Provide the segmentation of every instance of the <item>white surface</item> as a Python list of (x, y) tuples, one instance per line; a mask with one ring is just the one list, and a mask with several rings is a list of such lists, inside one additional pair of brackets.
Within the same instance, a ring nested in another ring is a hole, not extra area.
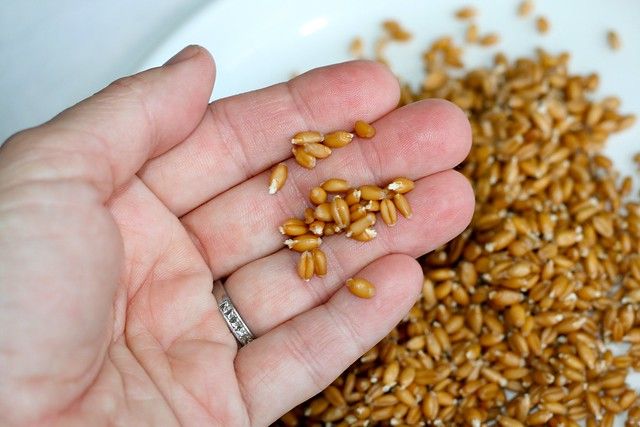
[[(224, 97), (288, 79), (293, 72), (301, 72), (319, 66), (348, 59), (347, 44), (358, 34), (371, 43), (380, 33), (379, 24), (383, 19), (396, 18), (415, 34), (415, 39), (408, 45), (400, 44), (393, 47), (389, 55), (396, 72), (414, 82), (418, 82), (423, 73), (419, 54), (436, 35), (451, 34), (461, 41), (466, 25), (452, 18), (453, 11), (462, 5), (475, 4), (482, 11), (477, 21), (482, 32), (498, 31), (504, 40), (496, 49), (470, 48), (466, 57), (469, 65), (489, 63), (495, 50), (502, 49), (510, 56), (531, 54), (536, 46), (541, 46), (550, 51), (570, 50), (572, 54), (571, 70), (585, 73), (596, 71), (601, 75), (599, 95), (619, 94), (623, 100), (622, 112), (640, 114), (640, 3), (636, 0), (619, 0), (604, 3), (600, 0), (566, 1), (559, 2), (537, 1), (535, 15), (542, 13), (551, 20), (551, 32), (543, 37), (536, 32), (533, 17), (519, 19), (514, 15), (517, 2), (504, 0), (486, 1), (454, 0), (403, 0), (392, 3), (387, 0), (352, 1), (328, 0), (317, 2), (293, 0), (250, 1), (246, 0), (219, 0), (205, 8), (157, 49), (144, 64), (143, 68), (159, 65), (172, 53), (188, 42), (196, 42), (208, 48), (215, 56), (218, 69), (214, 98)], [(628, 174), (635, 174), (631, 158), (640, 148), (640, 124), (611, 138), (608, 151), (622, 171)], [(607, 47), (605, 35), (608, 28), (615, 28), (621, 36), (624, 48), (614, 53)], [(640, 375), (633, 373), (629, 376), (630, 384), (640, 390)]]
[(41, 123), (72, 104), (90, 95), (118, 77), (134, 72), (150, 51), (208, 0), (0, 0), (0, 108), (0, 144), (10, 135), (20, 129)]
[[(468, 64), (488, 63), (493, 52), (501, 48), (510, 55), (529, 55), (535, 47), (541, 46), (551, 51), (570, 50), (572, 54), (572, 70), (583, 72), (597, 71), (601, 76), (600, 94), (616, 94), (623, 98), (622, 111), (640, 115), (640, 3), (636, 0), (620, 0), (605, 2), (600, 0), (568, 1), (537, 0), (535, 13), (527, 19), (518, 19), (514, 13), (518, 1), (506, 0), (481, 1), (465, 0), (399, 0), (392, 3), (387, 0), (350, 1), (332, 0), (317, 1), (283, 0), (258, 1), (254, 0), (219, 0), (207, 6), (156, 50), (144, 64), (144, 68), (158, 65), (187, 42), (196, 42), (208, 48), (215, 56), (218, 69), (214, 99), (253, 89), (288, 79), (291, 74), (330, 63), (350, 59), (346, 47), (353, 37), (359, 35), (370, 42), (380, 34), (379, 24), (383, 19), (397, 18), (417, 36), (409, 45), (394, 45), (389, 51), (394, 67), (399, 74), (416, 83), (422, 75), (422, 64), (418, 55), (435, 36), (451, 34), (462, 40), (465, 24), (453, 18), (453, 11), (461, 5), (475, 4), (481, 12), (477, 20), (481, 31), (498, 31), (504, 40), (496, 49), (470, 48), (466, 56)], [(621, 170), (627, 174), (633, 173), (632, 154), (640, 150), (640, 124), (610, 139), (608, 152)], [(608, 28), (615, 28), (621, 36), (623, 49), (614, 53), (607, 47), (605, 34)], [(535, 31), (533, 18), (542, 13), (550, 19), (551, 27), (549, 34), (542, 36)]]

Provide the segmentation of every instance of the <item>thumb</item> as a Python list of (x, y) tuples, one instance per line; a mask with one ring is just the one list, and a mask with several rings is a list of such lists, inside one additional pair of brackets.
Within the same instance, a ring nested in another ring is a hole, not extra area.
[(12, 420), (35, 420), (69, 406), (93, 380), (102, 366), (113, 327), (114, 298), (122, 265), (122, 242), (116, 225), (104, 206), (104, 201), (120, 186), (129, 181), (146, 160), (169, 149), (183, 140), (197, 126), (206, 110), (213, 83), (214, 67), (211, 57), (202, 47), (190, 46), (163, 66), (118, 81), (43, 125), (14, 135), (0, 151), (0, 426)]
[(81, 179), (89, 182), (100, 191), (100, 196), (104, 201), (120, 186), (131, 178), (148, 159), (163, 153), (182, 141), (196, 128), (205, 113), (214, 82), (215, 67), (211, 56), (204, 48), (192, 45), (184, 49), (162, 66), (120, 79), (96, 94), (63, 112), (45, 124), (16, 134), (0, 150), (0, 190), (27, 181), (43, 179), (51, 180)]

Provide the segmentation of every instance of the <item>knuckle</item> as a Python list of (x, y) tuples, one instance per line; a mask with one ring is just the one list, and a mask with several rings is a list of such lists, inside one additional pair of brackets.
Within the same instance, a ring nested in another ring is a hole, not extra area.
[[(13, 150), (26, 144), (34, 140), (37, 128), (29, 128), (17, 132), (10, 136), (4, 143), (0, 145), (5, 150)], [(2, 152), (0, 150), (0, 155)]]
[(107, 88), (107, 91), (114, 92), (119, 92), (127, 95), (131, 95), (136, 96), (139, 92), (139, 86), (143, 84), (142, 78), (138, 74), (132, 75), (119, 78), (111, 83)]

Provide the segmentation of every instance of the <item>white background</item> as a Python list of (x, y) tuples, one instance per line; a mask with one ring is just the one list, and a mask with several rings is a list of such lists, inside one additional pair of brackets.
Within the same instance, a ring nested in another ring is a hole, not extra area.
[(61, 110), (98, 90), (116, 78), (136, 71), (149, 53), (208, 0), (0, 0), (0, 143), (17, 130), (45, 121)]
[[(397, 17), (418, 35), (408, 47), (391, 48), (395, 71), (415, 81), (422, 72), (418, 54), (427, 42), (438, 34), (463, 35), (464, 25), (452, 19), (451, 12), (461, 4), (476, 3), (482, 12), (478, 20), (484, 31), (498, 31), (505, 36), (501, 48), (514, 54), (530, 54), (534, 47), (541, 45), (551, 50), (570, 49), (573, 54), (573, 68), (582, 72), (599, 71), (602, 77), (602, 94), (617, 94), (623, 97), (623, 111), (640, 115), (640, 8), (638, 0), (535, 1), (537, 12), (549, 16), (552, 26), (549, 36), (539, 37), (530, 21), (515, 20), (514, 10), (518, 0), (394, 0), (340, 1), (262, 0), (0, 0), (0, 143), (17, 130), (43, 122), (58, 112), (98, 90), (116, 78), (161, 63), (186, 44), (197, 42), (210, 49), (215, 54), (218, 70), (215, 97), (225, 96), (285, 79), (293, 72), (348, 58), (344, 47), (354, 35), (364, 35), (369, 41), (379, 34), (379, 21), (385, 18)], [(640, 150), (640, 125), (612, 139), (608, 152), (621, 170), (628, 174), (634, 171), (631, 154)], [(604, 31), (613, 27), (621, 32), (624, 45), (622, 52), (612, 53), (604, 43)], [(486, 52), (474, 49), (467, 53), (469, 58), (487, 58)]]

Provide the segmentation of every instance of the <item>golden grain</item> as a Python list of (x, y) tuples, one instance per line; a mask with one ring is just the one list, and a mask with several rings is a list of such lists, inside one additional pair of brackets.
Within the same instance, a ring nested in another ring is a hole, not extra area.
[(618, 402), (621, 409), (622, 410), (628, 410), (631, 406), (633, 403), (637, 401), (637, 392), (633, 390), (626, 390), (620, 397), (619, 401)]
[(516, 304), (511, 305), (505, 315), (505, 317), (509, 324), (518, 328), (524, 326), (525, 322), (527, 319), (527, 312), (522, 304), (514, 303)]
[(354, 129), (355, 133), (358, 137), (368, 139), (375, 137), (376, 132), (375, 128), (370, 124), (361, 120), (355, 121)]
[(333, 178), (323, 182), (320, 187), (327, 192), (339, 193), (348, 191), (350, 188), (348, 181), (341, 179), (337, 178)]
[(387, 185), (387, 189), (394, 192), (402, 194), (409, 192), (415, 188), (415, 183), (411, 180), (407, 178), (403, 177), (398, 177), (391, 182)]
[(330, 205), (330, 209), (332, 218), (337, 227), (344, 229), (350, 225), (350, 210), (348, 205), (346, 201), (340, 196), (335, 196)]
[(375, 422), (380, 421), (385, 421), (391, 419), (393, 415), (393, 406), (377, 409), (371, 412), (370, 419)]
[(269, 194), (274, 194), (281, 189), (284, 185), (287, 179), (288, 173), (288, 169), (285, 163), (279, 163), (272, 171), (270, 176), (269, 185)]
[(617, 401), (608, 396), (602, 396), (600, 399), (603, 408), (611, 412), (616, 413), (621, 412), (622, 408)]
[(332, 212), (331, 207), (331, 203), (324, 202), (315, 207), (314, 214), (314, 218), (326, 222), (332, 222), (333, 220)]
[(445, 73), (438, 70), (432, 70), (423, 80), (422, 85), (425, 90), (434, 90), (439, 88), (443, 86), (446, 82), (448, 77)]
[(613, 427), (614, 422), (615, 418), (615, 414), (611, 412), (606, 412), (602, 418), (600, 425), (600, 427)]
[[(470, 119), (473, 138), (471, 153), (459, 169), (474, 185), (477, 205), (472, 225), (462, 235), (421, 259), (425, 275), (420, 298), (398, 326), (333, 384), (342, 388), (349, 409), (333, 420), (340, 426), (373, 424), (375, 419), (386, 425), (414, 425), (421, 421), (429, 425), (544, 425), (574, 427), (582, 420), (588, 425), (611, 425), (614, 413), (628, 411), (630, 423), (640, 419), (640, 407), (636, 393), (624, 383), (629, 369), (640, 369), (640, 316), (636, 310), (640, 297), (640, 204), (626, 201), (632, 180), (619, 177), (612, 162), (601, 153), (607, 136), (633, 124), (633, 116), (619, 114), (620, 100), (615, 97), (591, 100), (600, 80), (596, 74), (580, 76), (568, 72), (569, 54), (552, 55), (539, 49), (535, 57), (509, 61), (503, 54), (496, 54), (493, 67), (451, 72), (462, 65), (461, 48), (449, 37), (441, 37), (424, 53), (426, 76), (417, 91), (404, 84), (401, 93), (402, 104), (433, 97), (449, 99), (464, 109)], [(343, 190), (352, 225), (379, 210), (384, 222), (389, 205), (402, 187), (376, 188), (374, 197)], [(618, 355), (606, 349), (610, 341), (626, 341), (630, 350)], [(318, 415), (304, 417), (303, 425), (314, 425), (326, 419), (332, 405)], [(350, 237), (366, 242), (375, 232), (371, 224)], [(294, 413), (311, 412), (309, 404)]]
[(463, 20), (472, 18), (476, 16), (477, 14), (477, 10), (472, 7), (468, 6), (458, 9), (455, 13), (455, 17)]
[(289, 236), (299, 236), (308, 233), (308, 228), (304, 221), (296, 218), (290, 218), (283, 223), (279, 228), (281, 234)]
[(400, 372), (400, 366), (398, 362), (394, 360), (389, 364), (385, 368), (382, 380), (383, 384), (388, 385), (393, 385), (395, 384)]
[(296, 146), (292, 148), (292, 152), (297, 163), (305, 168), (309, 169), (313, 169), (316, 165), (316, 158), (310, 154), (304, 151), (304, 148), (300, 146)]
[(543, 16), (539, 16), (538, 18), (537, 16), (535, 23), (537, 31), (542, 34), (546, 34), (548, 32), (550, 28), (550, 24), (547, 18)]
[(324, 140), (324, 136), (320, 132), (314, 131), (302, 131), (295, 134), (291, 139), (291, 143), (295, 145), (303, 145), (309, 143), (319, 143)]
[(338, 388), (332, 385), (328, 387), (323, 391), (324, 398), (335, 407), (341, 407), (346, 406), (346, 402), (342, 394)]
[(350, 207), (360, 202), (360, 196), (361, 198), (360, 190), (356, 189), (351, 189), (347, 191), (345, 196), (345, 200)]
[(398, 379), (398, 383), (401, 387), (405, 387), (405, 388), (411, 384), (415, 378), (415, 369), (410, 366), (406, 366), (400, 373)]
[(319, 187), (313, 187), (310, 191), (309, 199), (313, 204), (318, 205), (323, 203), (326, 202), (327, 198), (327, 194), (325, 190), (323, 188)]
[(398, 21), (392, 20), (387, 20), (382, 23), (383, 28), (387, 33), (391, 39), (398, 41), (404, 42), (409, 40), (412, 38), (412, 34), (402, 27)]
[(320, 143), (307, 143), (302, 146), (304, 152), (318, 159), (324, 159), (330, 156), (332, 152), (330, 148)]
[(425, 340), (424, 336), (417, 336), (408, 340), (405, 345), (407, 349), (415, 351), (423, 349), (425, 345)]
[(327, 262), (325, 253), (319, 248), (316, 248), (311, 251), (314, 267), (314, 273), (318, 276), (322, 277), (322, 276), (326, 275), (327, 271)]
[(358, 204), (354, 204), (350, 206), (350, 220), (353, 222), (358, 220), (365, 216), (367, 214), (367, 210), (364, 205)]
[(358, 235), (363, 232), (369, 227), (375, 224), (376, 220), (375, 214), (371, 213), (367, 213), (365, 216), (353, 222), (349, 226), (346, 234), (348, 238), (353, 235)]
[(304, 414), (305, 416), (316, 417), (321, 415), (329, 406), (329, 401), (323, 397), (318, 397), (311, 401)]
[(393, 196), (393, 202), (398, 211), (406, 218), (411, 218), (412, 214), (412, 209), (407, 199), (403, 194), (398, 193)]
[(347, 415), (348, 411), (348, 407), (331, 407), (323, 413), (322, 417), (322, 421), (328, 423), (339, 420)]
[(346, 281), (346, 285), (350, 292), (354, 295), (360, 298), (368, 299), (374, 296), (376, 292), (375, 287), (372, 283), (362, 278), (357, 277), (355, 278), (351, 278)]
[(524, 299), (524, 295), (518, 291), (514, 291), (506, 289), (501, 289), (503, 290), (493, 291), (489, 294), (489, 298), (496, 306), (501, 307), (506, 307), (518, 303)]
[(606, 36), (607, 42), (609, 46), (612, 50), (619, 50), (621, 47), (621, 40), (617, 32), (613, 30), (608, 30)]
[(480, 37), (479, 40), (480, 45), (485, 46), (492, 46), (496, 44), (500, 41), (499, 35), (495, 33), (490, 33)]
[(286, 426), (290, 427), (294, 427), (298, 425), (298, 421), (296, 416), (292, 411), (288, 411), (290, 412), (285, 413), (280, 419), (281, 422)]
[(498, 419), (498, 423), (503, 427), (524, 427), (524, 424), (518, 420), (514, 418), (504, 416), (500, 416)]
[[(415, 397), (414, 397), (413, 393), (406, 389), (396, 388), (395, 395), (402, 404), (406, 405), (405, 413), (411, 407), (417, 406), (417, 402)], [(395, 414), (396, 416), (399, 414)], [(404, 414), (400, 415), (403, 416)]]
[(360, 195), (361, 199), (369, 201), (374, 200), (378, 201), (384, 199), (387, 195), (387, 191), (375, 185), (363, 185), (359, 187)]
[(377, 397), (372, 401), (371, 406), (374, 408), (386, 407), (390, 407), (395, 405), (399, 402), (396, 396), (389, 394), (384, 394), (378, 397)]
[(342, 230), (333, 223), (325, 223), (325, 224), (322, 235), (326, 236), (330, 236), (341, 232)]
[(531, 14), (534, 8), (534, 4), (532, 0), (522, 0), (518, 6), (517, 11), (518, 16), (523, 17), (525, 17)]
[(435, 420), (438, 414), (439, 406), (437, 398), (435, 392), (431, 391), (424, 397), (422, 404), (422, 413), (425, 419), (433, 421)]
[(397, 221), (397, 213), (396, 208), (393, 202), (389, 199), (385, 199), (380, 202), (380, 213), (382, 218), (386, 225), (391, 226), (395, 225)]
[(286, 245), (291, 249), (298, 252), (302, 252), (309, 251), (316, 248), (321, 245), (322, 239), (316, 235), (308, 234), (303, 234), (305, 235), (295, 236), (294, 238), (286, 240), (284, 243)]
[(381, 203), (377, 200), (369, 200), (364, 206), (365, 210), (368, 212), (379, 212)]
[[(478, 25), (471, 23), (467, 28), (465, 34), (465, 38), (466, 42), (471, 43), (475, 43), (478, 41), (479, 35)], [(433, 90), (437, 87), (430, 86), (432, 87), (425, 87), (425, 89), (429, 90)], [(444, 73), (440, 73), (443, 75), (444, 77)], [(443, 81), (444, 83), (444, 78)]]
[(361, 58), (363, 55), (364, 48), (363, 47), (363, 42), (361, 38), (359, 37), (355, 37), (351, 42), (349, 46), (348, 50), (351, 55), (356, 58)]
[(331, 148), (341, 148), (349, 144), (352, 140), (354, 136), (352, 133), (344, 131), (337, 131), (325, 135), (324, 139), (323, 144)]
[(315, 221), (315, 210), (311, 208), (305, 208), (304, 213), (304, 223), (306, 224), (310, 224)]

